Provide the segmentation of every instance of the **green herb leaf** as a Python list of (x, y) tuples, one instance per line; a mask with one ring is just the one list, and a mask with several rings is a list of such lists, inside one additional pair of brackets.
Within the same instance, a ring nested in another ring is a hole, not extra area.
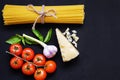
[(49, 42), (51, 38), (52, 34), (52, 28), (50, 29), (49, 30), (44, 40), (45, 43)]
[(20, 38), (22, 37), (22, 36), (18, 34), (15, 35)]
[(25, 41), (24, 37), (21, 37), (23, 45), (25, 45)]
[(26, 39), (25, 38), (25, 42), (30, 45), (32, 44), (32, 42)]
[(6, 43), (10, 44), (14, 44), (22, 42), (21, 41), (21, 39), (17, 36), (13, 36), (7, 40)]
[(41, 33), (37, 30), (33, 29), (32, 31), (36, 37), (39, 37), (37, 38), (41, 41), (43, 41), (43, 37)]
[(18, 34), (15, 35), (18, 36), (20, 38), (21, 38), (23, 45), (25, 45), (25, 42), (24, 37)]
[(36, 43), (35, 42), (30, 40), (31, 39), (24, 38), (24, 40), (27, 44), (31, 45), (32, 44), (38, 44)]

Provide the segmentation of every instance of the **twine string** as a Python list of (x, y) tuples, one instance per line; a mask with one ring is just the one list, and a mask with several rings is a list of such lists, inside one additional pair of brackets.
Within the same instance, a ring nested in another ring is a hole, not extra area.
[(33, 24), (32, 29), (35, 29), (35, 26), (39, 18), (40, 20), (41, 18), (41, 24), (42, 24), (46, 23), (44, 22), (45, 20), (44, 21), (45, 17), (50, 17), (51, 16), (55, 18), (57, 18), (56, 13), (56, 12), (54, 9), (50, 9), (46, 11), (45, 10), (45, 5), (42, 5), (41, 11), (39, 11), (31, 4), (30, 3), (27, 7), (27, 9), (33, 12), (34, 12), (39, 15), (36, 19)]

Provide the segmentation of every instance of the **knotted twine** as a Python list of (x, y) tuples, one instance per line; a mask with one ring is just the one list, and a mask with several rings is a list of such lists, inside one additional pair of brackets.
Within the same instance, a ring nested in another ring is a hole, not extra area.
[[(27, 5), (27, 9), (33, 12), (34, 12), (39, 15), (36, 19), (33, 24), (32, 29), (35, 29), (35, 26), (39, 18), (40, 20), (41, 18), (41, 24), (44, 24), (44, 18), (46, 17), (50, 17), (51, 16), (55, 18), (57, 18), (56, 13), (57, 12), (53, 9), (50, 9), (46, 11), (45, 10), (45, 5), (42, 5), (41, 11), (36, 10), (36, 9), (32, 4), (28, 4), (30, 5)], [(50, 13), (51, 12), (53, 13)]]

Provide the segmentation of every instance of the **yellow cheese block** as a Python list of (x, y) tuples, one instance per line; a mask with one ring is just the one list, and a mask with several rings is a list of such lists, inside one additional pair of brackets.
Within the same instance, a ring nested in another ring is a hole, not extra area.
[(67, 62), (75, 58), (79, 55), (79, 51), (71, 44), (63, 34), (57, 27), (56, 29), (56, 34), (59, 45), (61, 53), (62, 58), (63, 60), (63, 62)]

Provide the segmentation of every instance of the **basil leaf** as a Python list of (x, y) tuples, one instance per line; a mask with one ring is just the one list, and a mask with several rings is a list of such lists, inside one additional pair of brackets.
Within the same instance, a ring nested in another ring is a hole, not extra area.
[(29, 39), (25, 38), (24, 37), (24, 41), (28, 44), (30, 45), (33, 44), (37, 44), (37, 43)]
[(25, 45), (25, 41), (24, 37), (21, 37), (21, 38), (23, 45)]
[(49, 30), (44, 40), (45, 43), (49, 42), (51, 38), (52, 34), (52, 28), (50, 29)]
[(43, 41), (43, 37), (41, 33), (37, 30), (33, 29), (32, 31), (36, 37), (39, 37), (37, 38), (41, 41)]
[(30, 45), (32, 44), (32, 42), (26, 39), (25, 38), (25, 42)]
[(17, 36), (13, 36), (7, 40), (6, 43), (10, 44), (14, 44), (22, 42), (21, 41), (21, 39)]
[(24, 37), (18, 34), (15, 35), (18, 36), (20, 38), (21, 38), (23, 45), (25, 45), (25, 42)]
[(18, 34), (15, 35), (20, 38), (22, 37), (22, 36)]

